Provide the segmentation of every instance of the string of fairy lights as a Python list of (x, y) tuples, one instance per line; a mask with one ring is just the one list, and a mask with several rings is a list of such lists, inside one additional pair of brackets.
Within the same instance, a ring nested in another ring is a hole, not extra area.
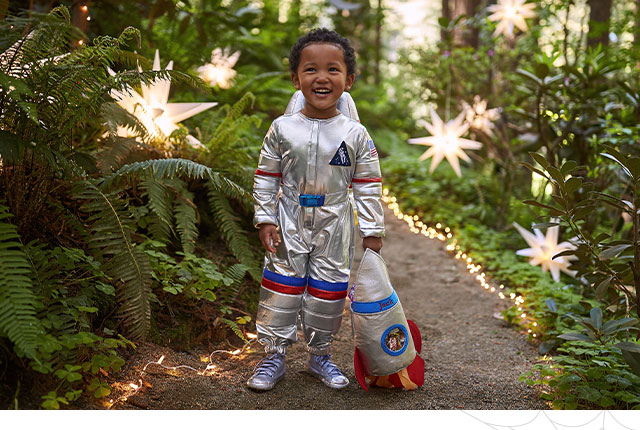
[(182, 364), (173, 366), (169, 366), (163, 363), (165, 359), (165, 355), (161, 355), (158, 360), (147, 362), (134, 382), (129, 383), (126, 387), (125, 392), (115, 399), (110, 399), (106, 407), (109, 409), (121, 402), (126, 402), (128, 398), (138, 393), (145, 385), (144, 380), (144, 376), (148, 367), (152, 365), (156, 365), (166, 370), (174, 371), (180, 369), (185, 369), (194, 372), (198, 375), (208, 377), (212, 376), (216, 373), (217, 367), (213, 362), (213, 354), (226, 354), (237, 357), (244, 352), (250, 350), (252, 345), (257, 339), (257, 335), (253, 333), (245, 333), (246, 341), (242, 347), (232, 351), (228, 350), (214, 350), (207, 356), (203, 356), (199, 359), (203, 362), (208, 364), (202, 369), (198, 369), (188, 365)]
[(430, 223), (420, 220), (418, 215), (408, 215), (402, 211), (396, 197), (391, 195), (388, 188), (384, 188), (383, 193), (382, 200), (394, 214), (397, 218), (406, 222), (411, 232), (415, 234), (420, 234), (430, 239), (436, 239), (442, 242), (451, 241), (446, 245), (446, 250), (454, 254), (455, 259), (461, 260), (466, 263), (466, 267), (470, 274), (475, 275), (475, 278), (485, 290), (492, 293), (496, 293), (501, 300), (511, 300), (519, 312), (520, 324), (526, 328), (529, 335), (534, 338), (538, 337), (536, 331), (538, 324), (524, 309), (525, 300), (523, 296), (512, 292), (506, 295), (504, 283), (496, 286), (487, 281), (487, 276), (480, 264), (475, 264), (470, 256), (461, 248), (449, 227), (440, 222), (434, 222)]

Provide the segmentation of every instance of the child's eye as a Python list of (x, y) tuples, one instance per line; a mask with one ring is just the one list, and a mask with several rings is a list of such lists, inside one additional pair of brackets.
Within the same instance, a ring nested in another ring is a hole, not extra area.
[(339, 71), (339, 69), (335, 67), (332, 67), (328, 70), (334, 72)]
[(305, 69), (305, 71), (314, 72), (316, 69), (313, 67), (309, 67)]

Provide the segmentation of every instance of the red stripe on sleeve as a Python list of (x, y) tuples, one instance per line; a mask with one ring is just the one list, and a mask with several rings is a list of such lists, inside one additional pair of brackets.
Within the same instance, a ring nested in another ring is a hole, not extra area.
[(303, 293), (306, 287), (302, 286), (298, 287), (293, 286), (289, 286), (277, 283), (264, 278), (262, 280), (262, 286), (272, 291), (280, 293), (295, 295), (299, 295)]
[(382, 178), (380, 177), (376, 177), (378, 178), (353, 178), (352, 181), (354, 183), (380, 183), (382, 182)]
[(255, 172), (256, 175), (272, 176), (277, 177), (282, 177), (282, 174), (280, 173), (269, 172), (260, 170), (261, 169), (257, 169)]

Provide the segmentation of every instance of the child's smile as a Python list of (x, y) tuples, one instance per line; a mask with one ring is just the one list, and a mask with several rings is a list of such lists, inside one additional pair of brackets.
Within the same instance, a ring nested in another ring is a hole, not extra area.
[(300, 62), (296, 73), (292, 73), (292, 81), (295, 88), (301, 90), (305, 98), (305, 106), (301, 112), (311, 118), (323, 119), (332, 117), (338, 114), (336, 106), (343, 92), (351, 87), (355, 78), (354, 74), (348, 74), (343, 52), (341, 47), (330, 43), (312, 43), (301, 50)]

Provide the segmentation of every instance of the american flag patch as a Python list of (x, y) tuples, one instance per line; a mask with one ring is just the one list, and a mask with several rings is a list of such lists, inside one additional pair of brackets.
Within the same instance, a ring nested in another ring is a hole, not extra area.
[(376, 157), (378, 156), (377, 151), (375, 147), (374, 143), (372, 139), (370, 139), (369, 138), (368, 143), (370, 150), (370, 156), (372, 157)]

